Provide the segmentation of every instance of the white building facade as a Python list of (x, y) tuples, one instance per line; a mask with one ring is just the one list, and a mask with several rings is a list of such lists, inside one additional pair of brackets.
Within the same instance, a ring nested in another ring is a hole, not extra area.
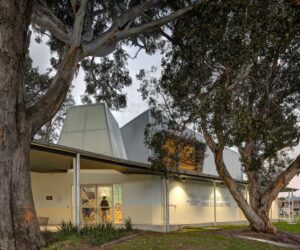
[[(144, 143), (144, 128), (151, 118), (148, 110), (120, 129), (115, 119), (104, 104), (76, 106), (69, 111), (62, 130), (58, 145), (33, 142), (31, 152), (31, 178), (34, 201), (38, 217), (45, 218), (49, 225), (57, 225), (64, 221), (71, 221), (78, 225), (110, 222), (120, 226), (126, 219), (130, 217), (135, 228), (146, 229), (157, 231), (169, 231), (189, 225), (215, 225), (221, 223), (246, 223), (245, 217), (228, 190), (217, 175), (211, 152), (206, 149), (202, 173), (195, 173), (187, 171), (180, 171), (177, 178), (165, 178), (151, 168), (148, 159), (151, 152)], [(247, 184), (242, 178), (242, 172), (238, 154), (228, 149), (224, 153), (224, 158), (231, 174), (237, 181), (241, 190), (248, 200)], [(100, 205), (104, 195), (109, 204), (108, 216), (103, 218), (103, 210)], [(278, 219), (278, 207), (276, 199), (269, 214), (273, 220)]]

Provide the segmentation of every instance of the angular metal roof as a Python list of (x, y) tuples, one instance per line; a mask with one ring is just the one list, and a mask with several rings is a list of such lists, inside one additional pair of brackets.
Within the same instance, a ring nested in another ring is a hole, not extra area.
[(70, 108), (67, 115), (58, 141), (58, 144), (75, 148), (91, 152), (115, 157), (125, 159), (127, 159), (127, 157), (119, 127), (117, 122), (105, 104), (95, 104), (91, 105), (87, 105), (75, 106)]

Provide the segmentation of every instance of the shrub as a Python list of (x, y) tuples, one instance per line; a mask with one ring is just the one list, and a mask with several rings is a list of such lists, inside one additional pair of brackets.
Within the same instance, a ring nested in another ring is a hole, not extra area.
[(116, 230), (113, 225), (108, 223), (108, 224), (87, 225), (86, 225), (81, 229), (80, 234), (84, 239), (86, 242), (92, 245), (100, 245), (113, 240), (117, 239), (119, 236), (119, 231)]
[[(56, 239), (59, 240), (78, 241), (82, 241), (89, 245), (99, 246), (103, 244), (117, 239), (123, 236), (128, 234), (128, 231), (133, 230), (130, 217), (125, 224), (125, 229), (116, 229), (111, 223), (103, 224), (90, 225), (86, 224), (82, 227), (78, 235), (77, 227), (70, 222), (63, 221), (60, 225), (57, 233), (56, 234)], [(48, 243), (54, 240), (49, 238)]]
[(127, 231), (131, 231), (133, 229), (132, 222), (131, 218), (129, 216), (125, 221), (125, 228)]
[(72, 234), (77, 233), (77, 228), (76, 226), (72, 224), (73, 223), (69, 221), (69, 222), (62, 221), (59, 227), (58, 228), (58, 234), (62, 236), (64, 236)]

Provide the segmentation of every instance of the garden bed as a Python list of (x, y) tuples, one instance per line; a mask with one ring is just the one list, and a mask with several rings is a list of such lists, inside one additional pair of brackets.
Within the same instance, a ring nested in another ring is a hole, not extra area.
[(120, 239), (129, 237), (137, 234), (142, 231), (123, 228), (116, 228), (109, 224), (87, 225), (82, 228), (81, 229), (79, 234), (76, 227), (70, 223), (62, 223), (62, 224), (57, 232), (53, 232), (47, 231), (43, 232), (47, 245), (44, 249), (52, 250), (57, 249), (69, 250), (74, 249), (91, 249), (93, 250), (100, 249), (101, 246), (109, 242), (113, 242)]

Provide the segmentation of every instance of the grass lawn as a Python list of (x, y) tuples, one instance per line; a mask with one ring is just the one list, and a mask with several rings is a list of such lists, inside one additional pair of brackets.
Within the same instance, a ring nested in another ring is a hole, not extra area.
[(296, 224), (289, 224), (285, 222), (277, 222), (279, 223), (274, 223), (274, 224), (278, 229), (279, 230), (285, 232), (287, 232), (300, 235), (300, 222)]
[[(229, 238), (225, 236), (213, 233), (215, 231), (204, 227), (194, 227), (166, 234), (161, 233), (147, 232), (121, 243), (115, 244), (108, 247), (106, 249), (120, 250), (135, 249), (140, 250), (144, 249), (163, 250), (171, 249), (182, 250), (191, 250), (195, 249), (200, 250), (228, 250), (254, 250), (283, 249), (281, 248), (266, 244), (253, 241), (233, 238)], [(99, 246), (91, 245), (77, 236), (70, 235), (61, 241), (52, 244), (47, 248), (44, 249), (51, 250), (84, 249), (91, 249), (95, 250), (100, 248)], [(300, 235), (300, 224), (288, 224), (283, 222), (279, 222), (274, 225), (281, 231), (293, 233)], [(238, 229), (247, 228), (243, 225), (225, 225), (217, 227), (225, 230)]]
[(239, 250), (246, 249), (244, 250), (280, 249), (272, 246), (247, 240), (227, 238), (223, 236), (209, 233), (199, 232), (180, 232), (170, 233), (166, 235), (153, 233), (149, 233), (135, 238), (126, 242), (119, 244), (114, 245), (111, 249), (117, 250), (130, 249), (152, 249), (159, 250), (176, 249), (185, 250), (189, 249), (210, 250), (220, 250), (224, 249)]
[[(168, 249), (185, 250), (192, 249), (203, 250), (240, 250), (257, 250), (282, 249), (281, 247), (277, 247), (267, 244), (242, 239), (228, 238), (222, 235), (213, 234), (214, 230), (208, 230), (204, 227), (200, 228), (195, 227), (167, 234), (153, 233), (147, 233), (122, 243), (111, 246), (111, 250), (144, 249), (166, 250)], [(298, 234), (300, 235), (300, 224), (288, 224), (284, 222), (279, 222), (274, 225), (281, 231)], [(217, 227), (226, 230), (247, 228), (243, 225), (223, 225)]]

